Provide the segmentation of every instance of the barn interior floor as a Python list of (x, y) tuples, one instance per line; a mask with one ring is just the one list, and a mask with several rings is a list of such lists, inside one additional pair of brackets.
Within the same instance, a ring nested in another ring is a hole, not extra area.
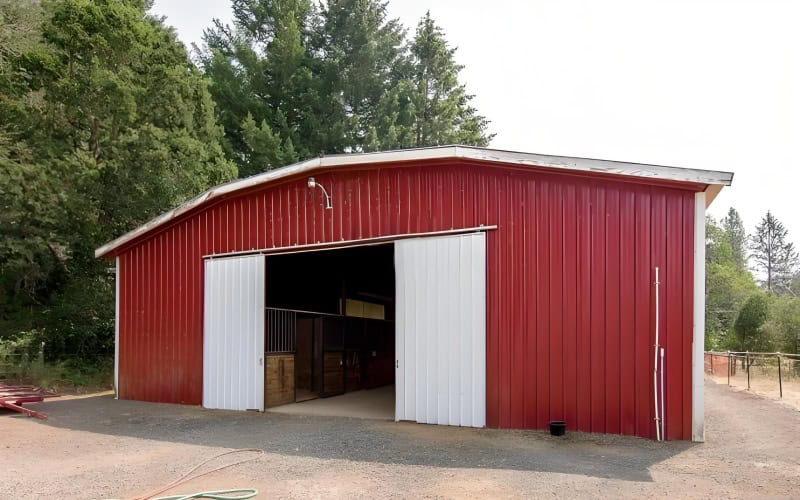
[(385, 420), (393, 420), (395, 416), (395, 385), (388, 385), (379, 388), (357, 391), (334, 397), (316, 399), (299, 403), (293, 403), (269, 409), (268, 411), (277, 413), (310, 416), (330, 416)]

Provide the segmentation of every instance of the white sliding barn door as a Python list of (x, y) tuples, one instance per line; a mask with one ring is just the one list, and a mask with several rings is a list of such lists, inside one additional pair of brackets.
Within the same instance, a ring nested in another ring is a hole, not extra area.
[(486, 407), (485, 396), (486, 353), (485, 348), (485, 309), (486, 245), (484, 232), (465, 235), (399, 240), (395, 244), (396, 296), (396, 420), (408, 420), (423, 423), (460, 426), (484, 427)]
[(265, 268), (265, 257), (260, 255), (231, 258), (210, 259), (205, 261), (203, 362), (203, 406), (207, 408), (237, 410), (264, 410), (264, 362)]

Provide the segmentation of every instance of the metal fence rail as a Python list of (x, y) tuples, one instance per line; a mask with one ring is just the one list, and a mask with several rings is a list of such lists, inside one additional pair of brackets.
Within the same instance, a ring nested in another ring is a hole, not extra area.
[(770, 396), (775, 396), (779, 399), (784, 399), (785, 392), (800, 393), (800, 355), (774, 352), (735, 352), (731, 351), (721, 352), (706, 351), (705, 356), (705, 373), (718, 378), (724, 377), (729, 386), (744, 388)]
[(10, 352), (0, 344), (0, 380), (20, 378), (26, 376), (35, 365), (40, 367), (44, 365), (44, 349), (45, 343), (41, 342), (39, 349), (35, 356), (31, 356), (26, 352)]

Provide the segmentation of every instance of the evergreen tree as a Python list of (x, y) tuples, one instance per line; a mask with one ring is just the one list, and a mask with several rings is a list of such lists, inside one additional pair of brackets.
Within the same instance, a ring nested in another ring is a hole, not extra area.
[(23, 52), (37, 45), (41, 34), (40, 26), (41, 7), (33, 0), (0, 0), (0, 72), (9, 71), (8, 65)]
[(416, 147), (457, 143), (481, 146), (486, 146), (493, 136), (486, 133), (488, 122), (469, 104), (474, 96), (467, 94), (465, 86), (459, 83), (458, 76), (463, 67), (455, 62), (454, 56), (457, 49), (449, 47), (441, 28), (437, 26), (428, 11), (419, 23), (411, 47), (413, 79), (415, 86), (413, 101), (415, 111), (413, 124)]
[[(322, 64), (319, 59), (318, 14), (308, 0), (233, 0), (233, 28), (215, 20), (213, 27), (204, 33), (205, 50), (196, 50), (198, 61), (211, 82), (210, 90), (217, 104), (218, 119), (226, 131), (225, 147), (228, 156), (238, 164), (240, 176), (246, 176), (320, 154), (344, 152), (348, 128), (339, 97), (333, 94), (333, 86), (322, 78)], [(255, 141), (252, 120), (257, 126), (261, 139)], [(260, 163), (271, 158), (277, 163)]]
[(722, 220), (722, 227), (729, 238), (732, 255), (732, 259), (739, 269), (745, 270), (747, 266), (747, 236), (743, 222), (738, 212), (735, 208), (731, 207), (726, 216)]
[(389, 18), (384, 0), (332, 0), (317, 7), (304, 0), (233, 0), (234, 19), (232, 28), (215, 21), (213, 28), (205, 31), (205, 50), (197, 50), (198, 61), (211, 82), (210, 90), (218, 106), (218, 120), (226, 130), (225, 147), (227, 155), (238, 164), (240, 176), (248, 176), (292, 161), (328, 153), (357, 152), (459, 143), (486, 146), (492, 137), (487, 132), (488, 121), (471, 106), (472, 97), (458, 81), (459, 67), (454, 60), (455, 49), (449, 48), (442, 31), (428, 15), (422, 21), (412, 44), (405, 43), (405, 30), (397, 21)]
[(751, 240), (752, 257), (756, 264), (756, 269), (764, 274), (765, 278), (763, 282), (769, 294), (778, 293), (787, 293), (790, 289), (791, 281), (796, 271), (798, 263), (798, 254), (791, 242), (787, 241), (787, 231), (781, 222), (768, 211), (756, 228), (756, 231)]
[(405, 31), (397, 19), (388, 19), (387, 3), (376, 0), (330, 0), (321, 12), (322, 32), (320, 45), (323, 53), (323, 78), (330, 82), (332, 92), (340, 94), (345, 114), (350, 120), (349, 148), (356, 151), (374, 149), (376, 138), (371, 136), (382, 122), (381, 100), (402, 78), (407, 59), (404, 53)]

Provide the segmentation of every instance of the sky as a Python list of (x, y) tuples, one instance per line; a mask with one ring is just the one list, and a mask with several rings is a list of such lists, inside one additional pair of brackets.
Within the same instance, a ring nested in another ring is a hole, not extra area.
[[(465, 0), (389, 0), (389, 12), (409, 29), (409, 36), (427, 10), (444, 30), (450, 45), (457, 47), (456, 60), (465, 67), (460, 79), (475, 96), (473, 103), (491, 122), (490, 130), (497, 135), (489, 146), (501, 149), (735, 172), (733, 187), (725, 188), (710, 208), (711, 215), (721, 219), (732, 205), (740, 212), (750, 233), (768, 209), (786, 225), (792, 241), (800, 248), (800, 161), (795, 151), (800, 144), (800, 30), (795, 25), (800, 16), (800, 3), (795, 0), (525, 0), (495, 0), (488, 2)], [(156, 0), (151, 13), (164, 16), (185, 44), (202, 42), (202, 31), (216, 18), (230, 22), (230, 0)]]

